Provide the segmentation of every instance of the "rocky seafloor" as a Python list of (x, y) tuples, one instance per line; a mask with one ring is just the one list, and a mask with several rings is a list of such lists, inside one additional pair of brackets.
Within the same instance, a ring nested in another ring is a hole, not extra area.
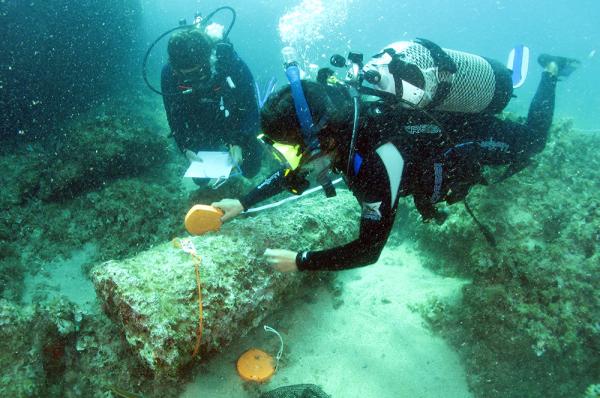
[[(463, 207), (459, 205), (452, 206), (451, 215), (443, 226), (431, 225), (418, 226), (412, 231), (430, 267), (440, 273), (471, 278), (472, 282), (464, 287), (462, 300), (452, 306), (434, 299), (420, 310), (434, 329), (440, 332), (452, 342), (463, 356), (469, 375), (469, 383), (477, 397), (579, 397), (589, 384), (598, 382), (600, 378), (600, 156), (600, 136), (573, 132), (570, 122), (559, 122), (552, 128), (550, 140), (545, 150), (533, 160), (533, 164), (517, 175), (496, 184), (474, 189), (467, 199), (475, 215), (493, 236), (496, 245), (490, 244)], [(490, 181), (498, 177), (499, 173), (490, 173)], [(594, 389), (593, 385), (588, 391), (592, 397)]]
[[(179, 179), (186, 165), (148, 118), (116, 111), (83, 115), (49, 139), (1, 148), (2, 175), (0, 231), (0, 395), (15, 397), (111, 397), (113, 385), (151, 397), (176, 396), (196, 365), (187, 363), (194, 338), (194, 282), (191, 264), (187, 264), (186, 295), (177, 307), (161, 306), (148, 312), (146, 330), (124, 326), (123, 310), (107, 308), (108, 287), (99, 281), (108, 264), (127, 269), (127, 264), (135, 264), (134, 271), (124, 279), (150, 297), (154, 289), (140, 289), (141, 264), (158, 260), (152, 253), (170, 253), (170, 262), (177, 256), (168, 242), (185, 234), (181, 221), (188, 207), (200, 198), (182, 189)], [(401, 204), (404, 224), (393, 233), (392, 239), (414, 239), (429, 267), (440, 273), (470, 278), (461, 298), (455, 305), (433, 299), (418, 309), (434, 330), (452, 342), (463, 357), (475, 397), (584, 397), (598, 397), (594, 383), (600, 383), (600, 170), (600, 137), (572, 132), (569, 123), (557, 123), (546, 150), (527, 169), (501, 183), (474, 189), (468, 200), (478, 218), (493, 234), (498, 245), (492, 247), (460, 204), (449, 207), (450, 217), (444, 225), (422, 224), (409, 202)], [(88, 254), (76, 265), (88, 282), (93, 272), (100, 298), (83, 305), (51, 285), (30, 286), (32, 277), (52, 275), (52, 267), (85, 247)], [(139, 339), (159, 331), (170, 332), (153, 321), (166, 313), (182, 313), (191, 321), (182, 329), (191, 333), (177, 342), (160, 340), (181, 349), (169, 351), (178, 365), (168, 372), (156, 372), (156, 362), (143, 359), (150, 352)], [(349, 237), (338, 229), (325, 229), (336, 216), (351, 219), (355, 206), (350, 195), (341, 195), (341, 202), (331, 208), (327, 219), (316, 220), (288, 206), (286, 216), (299, 218), (306, 228), (281, 232), (286, 239), (322, 239), (331, 245)], [(248, 260), (240, 269), (250, 269), (259, 253), (242, 252), (258, 242), (264, 246), (282, 226), (268, 221), (269, 217), (238, 221), (255, 232), (246, 234), (242, 251), (228, 253)], [(236, 272), (235, 261), (229, 264), (232, 279), (253, 281), (262, 276)], [(217, 318), (207, 306), (207, 340)], [(237, 183), (228, 188), (243, 191), (250, 183)], [(309, 199), (319, 206), (325, 199), (319, 195)], [(205, 202), (232, 192), (217, 192)], [(235, 331), (212, 348), (226, 344)], [(212, 297), (232, 298), (222, 291)], [(216, 279), (207, 267), (207, 280)], [(132, 336), (132, 330), (142, 330), (141, 336)], [(131, 308), (143, 301), (130, 300)], [(230, 230), (224, 239), (234, 239)], [(214, 255), (225, 255), (221, 247)], [(202, 354), (208, 355), (208, 344)]]

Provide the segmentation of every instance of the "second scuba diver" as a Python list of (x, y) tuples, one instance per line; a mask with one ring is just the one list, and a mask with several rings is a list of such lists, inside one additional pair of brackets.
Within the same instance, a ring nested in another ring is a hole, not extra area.
[[(169, 62), (162, 68), (161, 87), (167, 119), (173, 136), (179, 148), (190, 161), (201, 161), (197, 155), (198, 151), (217, 151), (228, 149), (234, 162), (239, 165), (244, 176), (250, 178), (256, 175), (260, 169), (262, 152), (260, 142), (256, 139), (259, 129), (259, 114), (254, 79), (248, 67), (237, 54), (228, 40), (221, 25), (213, 24), (207, 26), (201, 25), (193, 25), (172, 35), (168, 43)], [(199, 185), (203, 185), (201, 178), (193, 180)]]
[[(356, 95), (348, 85), (326, 79), (328, 72), (320, 73), (319, 83), (289, 79), (291, 84), (272, 95), (261, 112), (263, 133), (273, 142), (299, 146), (303, 154), (299, 167), (294, 171), (287, 169), (278, 171), (241, 199), (224, 199), (211, 205), (223, 210), (223, 222), (237, 216), (257, 203), (285, 190), (298, 191), (298, 181), (308, 174), (322, 178), (329, 170), (343, 175), (347, 185), (362, 206), (359, 238), (337, 247), (313, 251), (292, 251), (284, 249), (266, 249), (266, 260), (275, 270), (285, 272), (347, 269), (371, 264), (377, 261), (391, 232), (400, 196), (412, 195), (417, 209), (424, 220), (444, 221), (446, 214), (436, 209), (435, 204), (445, 201), (450, 204), (463, 200), (473, 185), (485, 183), (482, 173), (482, 165), (508, 165), (507, 176), (516, 173), (526, 165), (531, 156), (542, 151), (546, 143), (554, 112), (555, 90), (560, 77), (567, 77), (574, 69), (578, 61), (543, 54), (538, 60), (544, 70), (524, 124), (499, 119), (493, 114), (501, 111), (512, 95), (512, 86), (498, 82), (491, 86), (499, 97), (489, 96), (484, 105), (473, 103), (489, 111), (465, 113), (442, 111), (430, 105), (428, 112), (383, 101), (371, 101)], [(385, 70), (399, 69), (407, 78), (392, 84), (396, 96), (418, 94), (416, 87), (425, 87), (425, 79), (415, 78), (414, 68), (391, 50), (387, 48), (379, 58), (384, 58), (386, 53), (399, 62), (386, 64)], [(437, 88), (444, 98), (420, 96), (438, 105), (445, 99), (449, 109), (455, 92), (451, 87)], [(427, 41), (427, 46), (439, 67), (444, 59), (443, 50)], [(357, 98), (360, 103), (360, 112), (353, 118), (353, 103)], [(501, 78), (495, 66), (489, 68), (491, 77)]]

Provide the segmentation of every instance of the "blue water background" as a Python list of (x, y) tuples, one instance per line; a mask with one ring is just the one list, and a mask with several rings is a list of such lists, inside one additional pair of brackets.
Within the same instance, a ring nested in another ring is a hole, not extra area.
[[(541, 69), (536, 62), (537, 56), (543, 52), (573, 57), (582, 60), (582, 68), (560, 86), (558, 91), (556, 117), (569, 117), (574, 119), (576, 127), (580, 129), (600, 129), (600, 0), (577, 0), (573, 1), (467, 0), (456, 1), (444, 0), (401, 1), (389, 0), (349, 0), (347, 20), (340, 27), (323, 27), (327, 39), (313, 42), (314, 62), (322, 66), (327, 64), (327, 57), (335, 52), (346, 54), (349, 42), (352, 50), (371, 55), (387, 44), (395, 41), (423, 37), (434, 41), (443, 47), (475, 53), (505, 62), (509, 51), (515, 44), (522, 43), (531, 47), (532, 59), (528, 80), (507, 109), (524, 115), (537, 85)], [(280, 50), (282, 46), (277, 29), (279, 18), (301, 1), (263, 1), (258, 0), (204, 1), (174, 0), (143, 0), (145, 27), (148, 41), (177, 24), (180, 18), (185, 17), (190, 23), (196, 10), (201, 10), (204, 14), (221, 5), (229, 5), (237, 9), (238, 19), (230, 37), (237, 50), (250, 66), (259, 82), (264, 83), (272, 76), (277, 76), (280, 83), (286, 82), (282, 72)], [(165, 62), (166, 40), (158, 46), (152, 57), (151, 65), (156, 78), (160, 62)], [(225, 23), (229, 17), (225, 12), (217, 20)]]

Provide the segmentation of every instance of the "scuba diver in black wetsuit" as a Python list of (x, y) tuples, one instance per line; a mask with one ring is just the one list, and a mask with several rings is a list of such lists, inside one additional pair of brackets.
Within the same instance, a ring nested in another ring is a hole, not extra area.
[[(416, 76), (410, 65), (397, 65), (393, 68), (403, 68), (405, 79), (395, 78), (395, 97), (417, 98), (409, 108), (398, 107), (398, 101), (370, 101), (358, 96), (351, 86), (326, 80), (326, 84), (290, 79), (290, 85), (273, 95), (262, 110), (262, 126), (265, 134), (271, 141), (300, 146), (303, 153), (300, 165), (296, 170), (280, 170), (241, 199), (224, 199), (212, 205), (224, 210), (223, 222), (238, 215), (260, 201), (286, 189), (296, 193), (305, 188), (304, 176), (313, 174), (328, 192), (326, 173), (330, 170), (342, 174), (348, 186), (362, 206), (359, 238), (342, 246), (323, 250), (295, 252), (281, 249), (268, 249), (265, 253), (266, 260), (277, 271), (288, 272), (300, 270), (340, 270), (367, 265), (376, 262), (388, 238), (393, 225), (399, 197), (412, 195), (416, 206), (424, 220), (444, 221), (445, 215), (436, 209), (435, 204), (443, 201), (453, 203), (465, 198), (471, 186), (484, 182), (480, 168), (485, 165), (509, 165), (510, 174), (519, 171), (531, 156), (543, 150), (553, 118), (556, 84), (559, 77), (570, 75), (578, 61), (560, 57), (542, 56), (539, 60), (544, 69), (525, 124), (500, 120), (492, 114), (502, 110), (512, 95), (512, 86), (501, 83), (503, 69), (487, 60), (480, 67), (489, 67), (490, 76), (496, 78), (496, 84), (491, 86), (493, 91), (484, 102), (479, 96), (467, 106), (482, 108), (477, 112), (463, 113), (447, 111), (458, 103), (465, 107), (465, 101), (457, 96), (453, 86), (442, 89), (445, 99), (436, 95), (426, 96), (418, 88), (426, 87)], [(418, 107), (420, 101), (435, 103), (427, 111)], [(380, 76), (374, 82), (383, 86), (387, 82)], [(454, 83), (460, 76), (460, 70), (455, 70)], [(441, 49), (432, 44), (431, 53)], [(392, 63), (388, 62), (385, 70), (392, 70)], [(401, 61), (406, 57), (389, 57)]]
[[(244, 177), (253, 177), (258, 173), (261, 164), (262, 146), (256, 138), (259, 131), (259, 114), (253, 77), (248, 67), (237, 54), (230, 43), (217, 32), (211, 36), (201, 27), (194, 26), (171, 35), (168, 45), (169, 63), (162, 68), (161, 87), (165, 109), (172, 134), (179, 148), (190, 161), (199, 160), (196, 154), (199, 150), (208, 151), (219, 151), (228, 147), (233, 161), (240, 166)], [(215, 30), (213, 25), (208, 25), (207, 31)], [(197, 184), (201, 185), (201, 180), (194, 179)]]

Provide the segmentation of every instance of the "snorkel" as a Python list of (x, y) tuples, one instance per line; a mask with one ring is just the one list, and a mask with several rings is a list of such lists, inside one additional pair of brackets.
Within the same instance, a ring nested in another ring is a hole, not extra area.
[[(327, 117), (323, 116), (316, 125), (315, 125), (301, 85), (301, 72), (296, 57), (296, 51), (291, 47), (283, 47), (282, 52), (284, 60), (284, 66), (290, 86), (296, 114), (301, 130), (304, 143), (306, 147), (305, 153), (308, 158), (303, 164), (307, 165), (312, 162), (312, 173), (316, 174), (316, 180), (322, 186), (327, 197), (331, 197), (336, 195), (335, 189), (328, 175), (331, 164), (330, 160), (322, 152), (318, 136), (319, 132), (324, 128), (327, 123)], [(300, 173), (297, 171), (293, 171), (294, 175), (289, 177), (298, 178)]]
[(178, 30), (185, 29), (204, 29), (216, 14), (225, 10), (231, 12), (232, 18), (228, 28), (224, 33), (221, 42), (227, 42), (230, 33), (236, 21), (236, 11), (231, 7), (227, 6), (223, 6), (216, 9), (203, 18), (199, 12), (195, 14), (194, 22), (188, 25), (185, 19), (180, 20), (178, 26), (167, 31), (160, 35), (149, 47), (144, 57), (142, 65), (142, 76), (146, 84), (150, 90), (162, 96), (172, 96), (179, 95), (183, 93), (187, 94), (192, 92), (192, 88), (190, 86), (189, 90), (170, 93), (166, 93), (162, 92), (156, 88), (149, 82), (147, 74), (147, 65), (150, 54), (156, 45), (166, 36)]

